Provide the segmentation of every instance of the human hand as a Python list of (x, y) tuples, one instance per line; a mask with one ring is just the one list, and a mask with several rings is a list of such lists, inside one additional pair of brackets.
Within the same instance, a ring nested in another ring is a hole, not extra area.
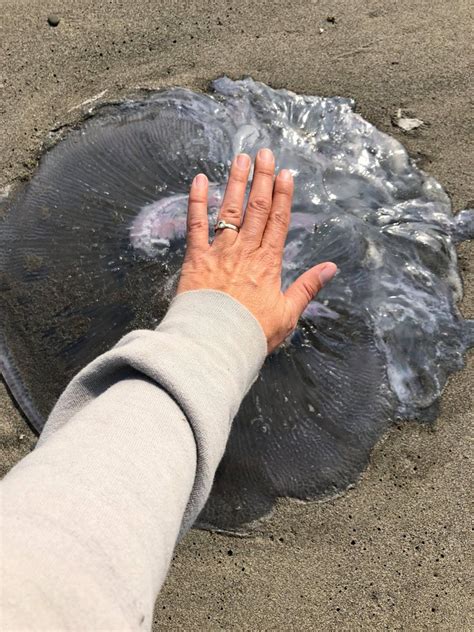
[(272, 152), (262, 148), (257, 155), (254, 174), (245, 215), (243, 215), (243, 206), (251, 162), (248, 155), (240, 154), (234, 159), (218, 219), (239, 227), (239, 232), (229, 229), (218, 229), (213, 241), (209, 244), (208, 215), (207, 205), (208, 195), (208, 179), (203, 173), (195, 177), (190, 190), (187, 223), (187, 247), (177, 292), (201, 289), (213, 289), (227, 293), (247, 308), (259, 322), (266, 336), (269, 353), (282, 343), (295, 327), (301, 314), (322, 287), (333, 277), (337, 270), (335, 263), (328, 262), (317, 265), (305, 272), (283, 293), (281, 289), (281, 278), (283, 251), (290, 221), (293, 186), (293, 178), (290, 170), (282, 169), (274, 179), (275, 164)]

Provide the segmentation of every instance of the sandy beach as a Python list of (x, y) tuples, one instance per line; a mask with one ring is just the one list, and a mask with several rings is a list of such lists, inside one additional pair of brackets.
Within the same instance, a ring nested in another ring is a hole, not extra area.
[[(104, 102), (148, 88), (178, 85), (204, 90), (211, 79), (225, 74), (235, 79), (247, 75), (271, 85), (309, 94), (353, 97), (361, 114), (374, 125), (399, 139), (422, 168), (436, 178), (450, 194), (454, 211), (474, 206), (468, 76), (472, 57), (472, 9), (468, 0), (401, 0), (397, 4), (372, 0), (271, 2), (192, 1), (188, 2), (136, 1), (0, 0), (0, 187), (30, 176), (48, 131), (78, 118), (81, 104), (90, 99)], [(470, 353), (464, 370), (452, 376), (441, 401), (441, 414), (434, 426), (401, 424), (375, 449), (370, 465), (359, 484), (342, 498), (311, 504), (282, 500), (257, 537), (238, 538), (192, 530), (179, 545), (155, 612), (155, 630), (470, 630), (474, 626), (470, 585), (470, 491), (473, 482), (469, 439), (473, 418), (474, 355)], [(0, 430), (2, 474), (33, 448), (36, 439), (0, 382)], [(461, 308), (465, 318), (474, 318), (473, 243), (459, 247), (459, 260), (466, 294)], [(426, 122), (424, 126), (406, 134), (390, 122), (398, 108)], [(56, 27), (48, 24), (48, 15), (60, 18)]]

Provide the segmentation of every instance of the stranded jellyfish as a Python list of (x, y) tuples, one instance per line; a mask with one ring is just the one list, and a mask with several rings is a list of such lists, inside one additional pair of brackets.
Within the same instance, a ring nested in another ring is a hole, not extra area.
[(304, 270), (327, 259), (336, 262), (341, 272), (310, 304), (292, 337), (267, 359), (260, 376), (241, 405), (209, 500), (198, 521), (201, 526), (235, 531), (269, 513), (277, 497), (317, 499), (342, 492), (355, 482), (367, 464), (372, 447), (397, 418), (434, 421), (441, 392), (449, 374), (463, 366), (463, 355), (473, 341), (473, 321), (464, 321), (456, 305), (462, 293), (454, 243), (473, 236), (474, 214), (466, 210), (453, 217), (448, 196), (438, 182), (418, 169), (399, 142), (383, 133), (355, 113), (351, 99), (303, 96), (284, 90), (275, 90), (249, 79), (236, 82), (223, 78), (214, 81), (210, 95), (177, 88), (152, 93), (142, 99), (104, 105), (51, 144), (29, 182), (3, 196), (0, 235), (1, 337), (0, 356), (2, 374), (16, 400), (35, 430), (40, 431), (52, 406), (72, 376), (132, 328), (157, 326), (172, 298), (184, 253), (187, 192), (193, 177), (203, 171), (210, 180), (210, 223), (217, 211), (233, 154), (243, 151), (254, 157), (260, 146), (273, 148), (278, 168), (291, 168), (296, 179), (292, 221), (284, 254), (283, 283), (285, 287)]

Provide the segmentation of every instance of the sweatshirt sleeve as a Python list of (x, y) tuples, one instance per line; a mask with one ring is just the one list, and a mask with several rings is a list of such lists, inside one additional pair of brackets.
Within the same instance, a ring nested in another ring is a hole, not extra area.
[(124, 337), (115, 347), (92, 362), (71, 381), (51, 414), (35, 450), (15, 466), (1, 483), (2, 630), (150, 630), (155, 597), (164, 580), (177, 539), (191, 526), (208, 497), (217, 465), (222, 457), (233, 418), (244, 396), (256, 378), (266, 355), (266, 340), (260, 325), (248, 310), (227, 294), (208, 289), (178, 294), (157, 330), (137, 330)]

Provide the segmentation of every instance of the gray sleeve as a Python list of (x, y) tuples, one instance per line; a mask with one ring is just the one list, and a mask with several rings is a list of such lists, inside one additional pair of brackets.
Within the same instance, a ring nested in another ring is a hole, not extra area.
[(266, 340), (260, 325), (247, 309), (224, 293), (201, 289), (177, 296), (157, 330), (134, 331), (80, 372), (68, 386), (52, 412), (35, 451), (20, 462), (1, 482), (2, 630), (103, 630), (150, 629), (155, 597), (165, 577), (177, 538), (192, 524), (208, 496), (217, 465), (222, 456), (232, 421), (244, 396), (255, 379), (266, 355)]

